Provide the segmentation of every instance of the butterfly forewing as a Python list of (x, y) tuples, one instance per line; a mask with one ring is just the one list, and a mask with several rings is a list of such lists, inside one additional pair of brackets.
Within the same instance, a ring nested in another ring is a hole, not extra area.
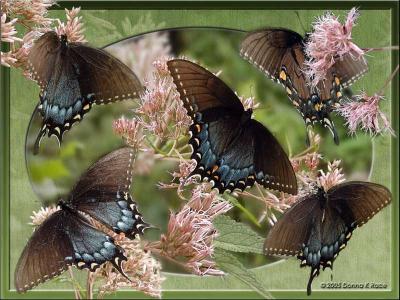
[(233, 91), (220, 79), (210, 72), (203, 68), (189, 61), (177, 59), (167, 62), (168, 68), (180, 95), (184, 105), (190, 116), (194, 119), (194, 113), (199, 112), (203, 112), (208, 109), (221, 107), (224, 108), (229, 108), (241, 112), (243, 111), (243, 107), (240, 101)]
[(347, 182), (332, 188), (328, 191), (328, 204), (336, 209), (342, 210), (346, 209), (350, 210), (353, 217), (353, 221), (358, 227), (365, 223), (377, 213), (391, 202), (391, 193), (387, 188), (381, 185), (368, 182), (354, 181), (352, 182)]
[(73, 247), (64, 226), (66, 220), (64, 218), (64, 212), (58, 211), (52, 215), (39, 226), (34, 232), (24, 249), (17, 264), (14, 279), (16, 288), (18, 292), (24, 292), (43, 282), (44, 282), (60, 274), (67, 269), (68, 263), (65, 258), (73, 255)]
[(56, 59), (59, 53), (61, 45), (58, 35), (54, 32), (50, 31), (41, 36), (38, 40), (36, 40), (29, 53), (28, 60), (28, 67), (34, 80), (38, 83), (41, 89), (41, 93), (45, 89), (50, 78), (56, 65)]
[(78, 78), (82, 94), (86, 96), (92, 95), (93, 101), (97, 104), (104, 104), (123, 100), (131, 98), (138, 98), (143, 89), (142, 85), (136, 75), (127, 66), (107, 52), (103, 50), (89, 47), (81, 44), (70, 43), (69, 46), (71, 51), (71, 55), (78, 64), (79, 68), (79, 73)]
[(143, 233), (144, 229), (149, 226), (143, 222), (142, 215), (138, 212), (136, 203), (132, 199), (129, 192), (132, 178), (132, 171), (135, 155), (134, 151), (130, 147), (126, 147), (114, 151), (104, 156), (95, 163), (83, 174), (70, 194), (70, 202), (76, 209), (85, 212), (117, 233), (123, 232), (132, 238), (138, 233)]
[(267, 255), (289, 255), (293, 256), (298, 254), (302, 248), (302, 244), (308, 239), (311, 229), (313, 219), (312, 218), (313, 213), (317, 212), (320, 208), (318, 204), (318, 198), (314, 196), (310, 196), (300, 200), (284, 213), (284, 214), (270, 230), (264, 244), (264, 253)]
[(271, 79), (275, 80), (279, 80), (279, 74), (283, 64), (282, 62), (285, 56), (292, 55), (291, 50), (293, 48), (301, 48), (303, 43), (303, 38), (295, 32), (289, 30), (276, 28), (272, 28), (251, 32), (246, 36), (241, 45), (241, 55), (255, 65)]

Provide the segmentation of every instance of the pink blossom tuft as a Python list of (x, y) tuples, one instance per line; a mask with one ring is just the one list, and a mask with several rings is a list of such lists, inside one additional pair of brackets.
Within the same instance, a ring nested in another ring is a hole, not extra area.
[(166, 233), (162, 235), (161, 240), (157, 242), (150, 243), (147, 248), (152, 251), (160, 254), (178, 262), (189, 271), (198, 275), (223, 275), (223, 272), (217, 269), (215, 263), (212, 259), (212, 255), (214, 251), (212, 243), (217, 234), (212, 222), (215, 217), (226, 212), (232, 208), (231, 204), (220, 198), (213, 192), (204, 192), (204, 185), (199, 185), (193, 191), (191, 200), (177, 213), (171, 213), (167, 231)]
[(327, 13), (318, 19), (313, 25), (313, 30), (308, 39), (305, 46), (305, 52), (308, 58), (305, 62), (305, 69), (303, 70), (311, 86), (314, 87), (322, 80), (326, 77), (326, 73), (334, 64), (336, 60), (342, 58), (344, 55), (349, 54), (355, 59), (363, 59), (364, 51), (352, 42), (352, 36), (351, 38), (352, 29), (359, 14), (357, 9), (353, 7), (348, 14), (345, 24), (341, 24), (338, 18), (331, 13)]
[(83, 33), (84, 29), (83, 30), (82, 16), (78, 16), (80, 11), (80, 7), (75, 9), (74, 6), (71, 10), (65, 9), (67, 19), (66, 23), (57, 20), (59, 24), (56, 28), (57, 35), (66, 35), (69, 42), (76, 42), (83, 43), (87, 42), (85, 38)]
[(369, 97), (364, 91), (360, 94), (353, 97), (354, 101), (350, 101), (342, 103), (339, 108), (335, 110), (346, 119), (346, 125), (348, 126), (350, 134), (354, 134), (358, 128), (370, 133), (371, 135), (382, 134), (386, 132), (394, 133), (389, 121), (385, 114), (379, 109), (379, 103), (384, 97), (377, 94)]

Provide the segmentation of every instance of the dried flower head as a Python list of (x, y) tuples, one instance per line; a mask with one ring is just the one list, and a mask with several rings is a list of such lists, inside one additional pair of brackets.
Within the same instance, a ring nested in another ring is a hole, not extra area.
[(381, 134), (388, 132), (394, 135), (394, 132), (387, 117), (379, 108), (379, 102), (385, 98), (377, 93), (372, 96), (368, 96), (365, 91), (359, 95), (354, 96), (352, 100), (343, 103), (336, 110), (339, 114), (345, 118), (350, 134), (354, 134), (358, 128), (362, 129), (363, 131), (368, 132), (372, 135)]
[(52, 205), (54, 206), (45, 207), (41, 207), (37, 212), (33, 211), (32, 214), (33, 212), (32, 216), (30, 216), (31, 221), (29, 224), (36, 227), (39, 226), (48, 218), (54, 213), (60, 210), (61, 208), (58, 206)]
[(328, 170), (326, 173), (322, 170), (318, 171), (320, 172), (319, 178), (318, 176), (317, 181), (318, 186), (323, 188), (326, 192), (327, 191), (332, 187), (341, 183), (345, 181), (345, 178), (343, 172), (342, 174), (342, 169), (340, 166), (341, 162), (340, 160), (336, 160), (332, 162), (329, 162), (327, 166)]
[(221, 275), (224, 273), (217, 269), (215, 263), (212, 259), (213, 249), (212, 243), (217, 233), (213, 226), (212, 221), (215, 217), (226, 212), (232, 208), (231, 204), (220, 198), (213, 192), (204, 192), (205, 185), (199, 185), (193, 191), (191, 200), (177, 213), (171, 213), (169, 222), (167, 232), (163, 234), (160, 241), (148, 244), (147, 248), (152, 251), (160, 254), (178, 262), (189, 271), (198, 275)]
[(336, 60), (342, 58), (344, 55), (349, 54), (355, 59), (363, 59), (364, 51), (352, 42), (352, 36), (351, 38), (352, 29), (359, 14), (357, 9), (353, 7), (348, 14), (345, 24), (341, 24), (338, 18), (329, 12), (318, 18), (316, 22), (313, 25), (313, 30), (307, 40), (305, 47), (305, 52), (308, 58), (305, 62), (306, 67), (303, 71), (308, 79), (309, 83), (314, 87), (322, 80), (326, 77), (326, 73), (334, 64)]
[(82, 16), (78, 16), (80, 11), (80, 7), (76, 8), (73, 7), (71, 10), (65, 9), (67, 19), (66, 23), (62, 22), (58, 19), (58, 25), (55, 30), (59, 36), (66, 35), (69, 42), (76, 42), (83, 43), (87, 42), (85, 38), (83, 33), (84, 29), (83, 30)]

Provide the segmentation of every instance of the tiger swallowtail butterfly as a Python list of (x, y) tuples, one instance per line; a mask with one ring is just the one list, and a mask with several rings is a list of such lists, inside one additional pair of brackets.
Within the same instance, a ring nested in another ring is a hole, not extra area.
[(180, 59), (167, 61), (168, 68), (179, 93), (184, 106), (193, 123), (190, 127), (191, 136), (189, 143), (193, 148), (192, 159), (196, 160), (197, 164), (191, 175), (200, 175), (202, 180), (207, 178), (220, 193), (237, 189), (242, 190), (257, 182), (268, 188), (297, 195), (297, 183), (295, 174), (291, 164), (286, 154), (276, 139), (267, 128), (257, 121), (252, 119), (252, 110), (245, 111), (243, 106), (236, 94), (218, 77), (195, 63)]
[(340, 251), (346, 247), (354, 229), (361, 226), (391, 202), (391, 193), (387, 188), (381, 185), (367, 182), (354, 181), (340, 184), (331, 188), (326, 192), (321, 188), (314, 194), (304, 197), (287, 210), (271, 229), (264, 244), (264, 251), (266, 255), (288, 256), (296, 256), (301, 262), (301, 267), (310, 266), (311, 272), (307, 287), (307, 295), (311, 294), (311, 285), (314, 278), (319, 275), (320, 268), (333, 267), (333, 263)]
[(63, 133), (71, 128), (74, 123), (81, 121), (84, 115), (89, 112), (94, 104), (105, 104), (132, 98), (136, 98), (143, 89), (139, 80), (133, 72), (125, 65), (106, 51), (90, 47), (80, 43), (68, 42), (65, 35), (59, 36), (55, 31), (50, 31), (41, 36), (34, 44), (29, 54), (28, 61), (28, 68), (33, 78), (40, 85), (40, 103), (38, 107), (42, 118), (42, 126), (35, 143), (34, 154), (38, 153), (41, 139), (47, 133), (49, 137), (55, 135), (61, 145)]
[(108, 261), (127, 278), (122, 268), (122, 261), (127, 260), (121, 247), (115, 244), (113, 238), (94, 227), (86, 216), (87, 215), (104, 225), (116, 233), (123, 233), (128, 237), (133, 239), (136, 234), (142, 234), (149, 225), (143, 222), (143, 219), (129, 193), (131, 182), (134, 154), (132, 148), (121, 148), (106, 155), (91, 166), (81, 177), (70, 193), (66, 200), (60, 200), (58, 204), (61, 209), (52, 214), (37, 227), (24, 249), (17, 264), (15, 274), (15, 287), (18, 292), (24, 292), (60, 274), (73, 264), (80, 269), (88, 269), (92, 272)]
[[(342, 90), (349, 86), (364, 75), (368, 71), (368, 66), (363, 58), (356, 58), (356, 54), (349, 53), (338, 59), (335, 63), (327, 72), (325, 80), (319, 82), (315, 88), (310, 87), (303, 72), (306, 56), (304, 49), (306, 40), (302, 36), (295, 32), (287, 29), (277, 28), (270, 28), (251, 32), (247, 35), (242, 42), (240, 52), (243, 57), (257, 67), (269, 78), (283, 85), (290, 100), (303, 117), (308, 132), (311, 127), (317, 122), (328, 128), (331, 132), (334, 138), (335, 143), (339, 145), (339, 139), (334, 125), (330, 117), (330, 113), (338, 106), (342, 96)], [(309, 138), (307, 132), (307, 144), (309, 144)]]

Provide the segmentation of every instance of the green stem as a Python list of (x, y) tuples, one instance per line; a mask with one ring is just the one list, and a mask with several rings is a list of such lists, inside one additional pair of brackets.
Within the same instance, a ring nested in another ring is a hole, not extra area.
[(240, 204), (236, 198), (230, 195), (226, 194), (225, 197), (230, 203), (241, 210), (253, 224), (260, 228), (261, 228), (261, 226), (256, 217), (248, 210)]

